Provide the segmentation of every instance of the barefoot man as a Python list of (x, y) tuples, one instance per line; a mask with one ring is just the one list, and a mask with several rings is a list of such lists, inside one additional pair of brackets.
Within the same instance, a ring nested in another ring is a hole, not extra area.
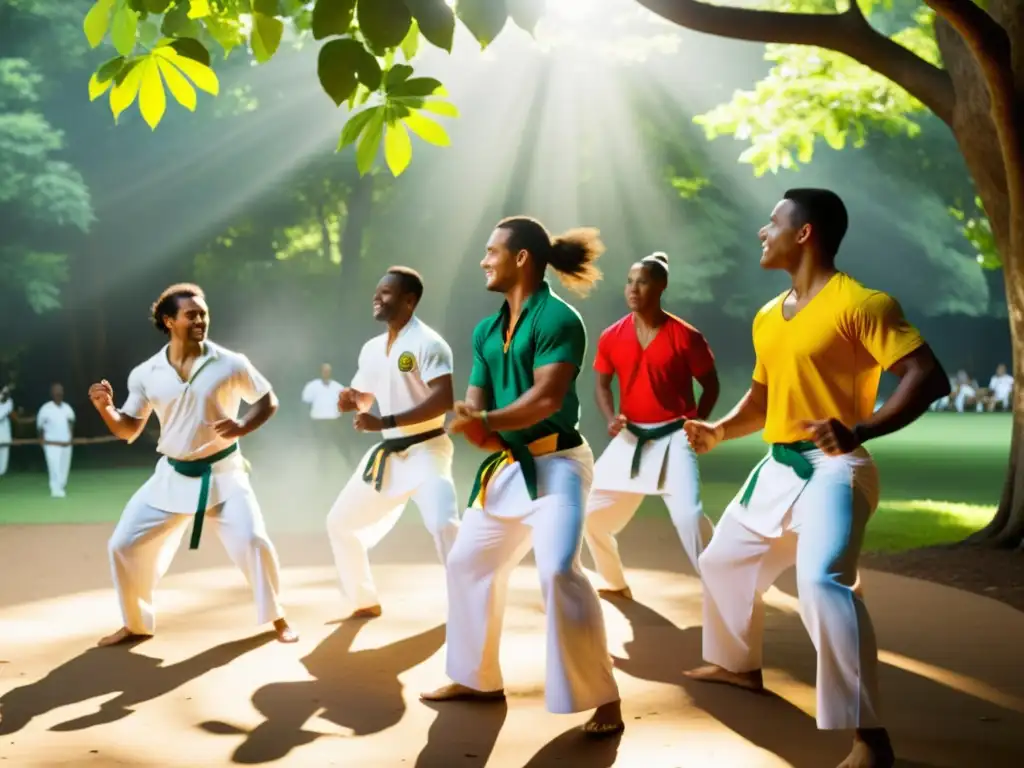
[[(698, 572), (698, 558), (712, 533), (712, 522), (703, 514), (697, 460), (682, 429), (686, 419), (707, 419), (719, 395), (719, 383), (713, 355), (703, 335), (696, 328), (661, 309), (661, 297), (668, 280), (668, 259), (665, 253), (655, 253), (632, 265), (628, 273), (625, 294), (630, 313), (600, 334), (594, 366), (597, 375), (596, 400), (613, 439), (595, 465), (595, 479), (588, 503), (585, 536), (603, 586), (601, 593), (631, 598), (615, 537), (632, 518), (646, 495), (662, 496), (691, 563)], [(611, 386), (613, 377), (619, 378), (620, 406), (616, 411)], [(702, 386), (700, 402), (694, 396), (693, 379)]]
[[(876, 640), (866, 608), (856, 589), (857, 563), (867, 522), (879, 500), (877, 471), (863, 443), (904, 428), (926, 411), (930, 403), (949, 392), (948, 378), (919, 332), (907, 322), (898, 303), (887, 294), (864, 287), (833, 264), (848, 223), (846, 208), (838, 196), (828, 190), (798, 189), (788, 191), (761, 232), (763, 269), (784, 269), (792, 278), (792, 288), (766, 304), (753, 319), (753, 341), (756, 360), (750, 389), (730, 413), (714, 424), (690, 420), (685, 427), (698, 454), (720, 443), (762, 430), (770, 449), (722, 516), (712, 540), (700, 560), (704, 595), (703, 654), (709, 665), (687, 673), (691, 678), (761, 690), (763, 593), (787, 567), (796, 566), (801, 616), (817, 651), (817, 725), (822, 730), (855, 730), (854, 745), (841, 768), (881, 768), (894, 765), (894, 753), (878, 707)], [(897, 389), (877, 412), (873, 412), (881, 372), (885, 369), (900, 378)]]
[[(367, 453), (333, 505), (326, 522), (343, 595), (354, 604), (353, 618), (368, 618), (382, 615), (379, 597), (371, 575), (367, 551), (392, 528), (409, 500), (414, 500), (433, 539), (439, 559), (444, 564), (455, 541), (458, 527), (458, 504), (451, 471), (454, 447), (444, 428), (445, 416), (453, 404), (453, 355), (447, 341), (413, 314), (423, 294), (423, 281), (416, 271), (402, 267), (391, 267), (378, 283), (373, 301), (373, 319), (387, 324), (387, 331), (365, 343), (360, 353), (357, 372), (349, 387), (338, 396), (339, 411), (358, 411), (354, 421), (357, 430), (382, 433), (383, 440)], [(375, 399), (382, 416), (368, 412)]]
[[(272, 623), (280, 642), (294, 642), (299, 638), (286, 621), (278, 598), (279, 564), (248, 476), (248, 466), (239, 449), (239, 439), (263, 425), (277, 410), (278, 400), (269, 383), (245, 356), (208, 341), (209, 311), (201, 288), (190, 284), (176, 284), (165, 290), (151, 308), (154, 327), (169, 336), (171, 342), (129, 374), (127, 400), (119, 410), (113, 406), (114, 391), (106, 379), (90, 387), (89, 397), (113, 435), (131, 444), (141, 433), (153, 411), (161, 424), (157, 451), (162, 454), (152, 477), (129, 499), (108, 545), (112, 572), (124, 622), (123, 628), (99, 641), (101, 646), (155, 634), (156, 620), (153, 593), (157, 583), (167, 571), (187, 527), (192, 521), (191, 549), (197, 548), (205, 519), (212, 523), (232, 561), (243, 571), (255, 597), (258, 624)], [(242, 400), (252, 406), (242, 419), (236, 418)]]
[(593, 454), (578, 429), (580, 408), (575, 383), (585, 357), (586, 329), (577, 311), (553, 293), (543, 276), (550, 265), (570, 288), (584, 294), (601, 275), (593, 263), (605, 249), (594, 229), (578, 229), (553, 239), (540, 222), (519, 216), (501, 221), (490, 237), (483, 262), (487, 289), (505, 294), (503, 308), (477, 325), (473, 335), (474, 361), (465, 403), (458, 403), (450, 431), (465, 434), (472, 443), (495, 452), (482, 463), (448, 565), (447, 672), (453, 683), (420, 697), (428, 701), (504, 699), (504, 688), (499, 662), (499, 645), (509, 573), (533, 546), (547, 618), (546, 705), (550, 712), (566, 714), (597, 709), (583, 729), (592, 736), (616, 734), (623, 729), (618, 691), (613, 675), (600, 602), (579, 564), (585, 503), (593, 473)]

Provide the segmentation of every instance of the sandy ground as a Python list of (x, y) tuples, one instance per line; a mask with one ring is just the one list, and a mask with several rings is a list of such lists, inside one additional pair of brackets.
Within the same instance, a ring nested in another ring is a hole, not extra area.
[[(700, 662), (700, 584), (689, 572), (667, 519), (637, 519), (620, 539), (637, 602), (603, 604), (628, 727), (620, 741), (586, 744), (573, 731), (588, 715), (556, 716), (543, 711), (544, 620), (535, 572), (528, 561), (513, 574), (501, 656), (510, 697), (507, 704), (425, 706), (416, 694), (444, 682), (444, 578), (427, 536), (410, 515), (372, 555), (386, 614), (371, 622), (338, 622), (346, 610), (337, 593), (326, 540), (320, 535), (277, 535), (290, 618), (303, 635), (299, 645), (283, 646), (260, 634), (243, 580), (210, 535), (199, 552), (181, 551), (158, 596), (161, 619), (158, 637), (131, 648), (91, 649), (94, 640), (119, 624), (105, 559), (105, 542), (112, 526), (0, 527), (0, 704), (0, 760), (16, 766), (200, 766), (253, 765), (455, 768), (541, 766), (668, 768), (703, 766), (833, 768), (847, 752), (848, 735), (818, 732), (813, 724), (815, 655), (797, 613), (791, 573), (770, 592), (766, 637), (766, 682), (775, 695), (762, 696), (684, 681), (679, 672)], [(1020, 662), (1024, 614), (993, 600), (914, 579), (868, 571), (864, 581), (882, 652), (881, 681), (893, 737), (904, 767), (993, 768), (1024, 765), (1024, 666)]]

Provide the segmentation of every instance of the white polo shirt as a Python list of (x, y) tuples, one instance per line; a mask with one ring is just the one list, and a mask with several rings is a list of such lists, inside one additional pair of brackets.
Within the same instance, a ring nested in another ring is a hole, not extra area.
[[(184, 381), (168, 360), (169, 345), (132, 371), (128, 380), (128, 396), (120, 412), (145, 421), (155, 411), (161, 428), (157, 451), (167, 457), (183, 460), (192, 460), (214, 454), (227, 448), (237, 440), (220, 437), (212, 427), (216, 421), (227, 418), (237, 418), (241, 402), (253, 404), (273, 390), (270, 384), (245, 356), (206, 340), (202, 356), (194, 362), (188, 381)], [(200, 479), (181, 476), (161, 457), (153, 476), (144, 487), (148, 503), (155, 508), (178, 513), (194, 513), (198, 498)], [(207, 508), (215, 507), (234, 494), (251, 488), (240, 450), (214, 465)]]
[(339, 382), (332, 380), (325, 382), (319, 378), (306, 383), (302, 393), (302, 401), (310, 406), (310, 419), (315, 420), (332, 420), (340, 417), (338, 406), (338, 398), (344, 387)]
[(1013, 389), (1014, 381), (1013, 376), (1004, 373), (1002, 376), (993, 375), (988, 386), (997, 400), (1007, 401)]
[(10, 415), (14, 410), (14, 401), (9, 397), (4, 401), (0, 402), (0, 443), (8, 442), (11, 438), (11, 426)]
[[(389, 351), (387, 347), (388, 336), (386, 332), (368, 341), (360, 352), (357, 371), (350, 387), (359, 392), (372, 394), (376, 398), (381, 416), (395, 415), (415, 407), (425, 401), (432, 394), (428, 383), (441, 376), (453, 374), (453, 356), (450, 346), (438, 333), (414, 316), (400, 331)], [(442, 413), (436, 418), (413, 425), (400, 426), (382, 431), (382, 436), (387, 439), (416, 434), (444, 427), (445, 417)]]
[(71, 406), (64, 402), (60, 404), (50, 401), (43, 405), (38, 411), (36, 420), (38, 433), (46, 442), (69, 442), (72, 438), (72, 425), (75, 421), (75, 414)]

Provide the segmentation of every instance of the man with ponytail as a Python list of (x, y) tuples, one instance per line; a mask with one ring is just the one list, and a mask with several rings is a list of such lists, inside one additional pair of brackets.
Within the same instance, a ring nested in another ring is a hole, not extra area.
[[(696, 328), (662, 309), (661, 298), (668, 281), (668, 256), (657, 252), (630, 266), (624, 294), (630, 313), (604, 331), (599, 338), (594, 368), (597, 374), (596, 402), (608, 425), (608, 433), (613, 439), (595, 465), (595, 481), (588, 503), (585, 536), (605, 593), (631, 598), (615, 537), (633, 517), (645, 495), (662, 496), (691, 563), (699, 573), (698, 558), (711, 537), (712, 525), (703, 512), (697, 460), (682, 427), (687, 419), (707, 419), (719, 395), (719, 385), (714, 358), (706, 339)], [(618, 377), (620, 400), (617, 411), (611, 385), (613, 377)], [(701, 386), (700, 402), (694, 397), (694, 378)]]
[(590, 736), (610, 736), (623, 731), (618, 689), (613, 674), (599, 598), (582, 571), (579, 560), (586, 500), (593, 477), (593, 453), (578, 430), (580, 407), (575, 385), (586, 353), (586, 331), (579, 313), (551, 290), (544, 273), (550, 266), (569, 290), (583, 296), (602, 275), (594, 263), (605, 249), (595, 229), (577, 229), (555, 238), (536, 220), (518, 217), (501, 220), (489, 239), (482, 263), (488, 290), (504, 294), (505, 302), (497, 313), (483, 320), (473, 333), (474, 360), (465, 402), (456, 403), (451, 432), (464, 434), (474, 445), (494, 452), (481, 465), (457, 539), (448, 559), (447, 673), (453, 682), (421, 697), (429, 701), (504, 699), (505, 694), (499, 663), (499, 643), (508, 579), (513, 568), (533, 546), (547, 618), (548, 652), (545, 691), (548, 711), (566, 714), (596, 709), (582, 730)]

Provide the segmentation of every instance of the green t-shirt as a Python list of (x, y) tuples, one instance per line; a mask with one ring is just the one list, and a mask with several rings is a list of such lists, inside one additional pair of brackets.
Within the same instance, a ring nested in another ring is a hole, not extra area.
[(551, 291), (546, 280), (525, 303), (507, 351), (505, 341), (510, 318), (507, 301), (496, 314), (481, 320), (473, 332), (474, 359), (469, 384), (485, 390), (488, 400), (487, 410), (494, 410), (508, 406), (533, 386), (535, 369), (551, 364), (569, 363), (577, 367), (576, 373), (560, 409), (549, 418), (524, 430), (499, 433), (506, 442), (525, 444), (554, 433), (572, 435), (577, 432), (580, 418), (580, 405), (576, 390), (576, 379), (583, 364), (587, 342), (585, 327), (579, 312)]

